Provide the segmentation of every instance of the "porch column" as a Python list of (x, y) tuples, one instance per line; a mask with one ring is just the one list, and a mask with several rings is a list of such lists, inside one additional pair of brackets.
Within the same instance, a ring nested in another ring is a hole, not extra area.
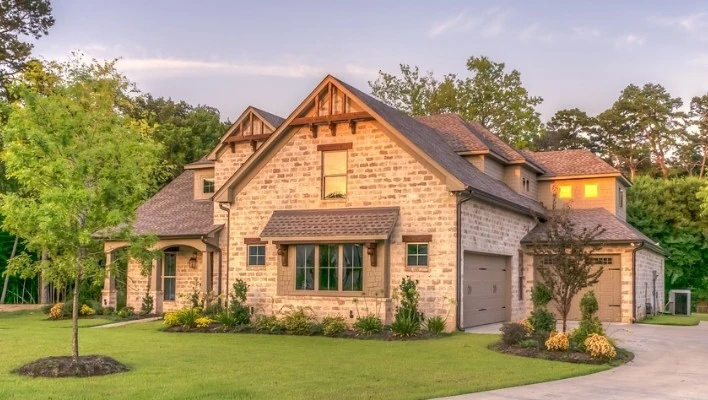
[(210, 253), (204, 250), (201, 254), (201, 291), (205, 293), (210, 293), (212, 290), (212, 278), (210, 256), (209, 258)]
[[(112, 272), (113, 255), (112, 252), (105, 252), (106, 259), (105, 276), (104, 283), (104, 287), (102, 291), (102, 303), (103, 307), (112, 307), (115, 309), (117, 305), (117, 292), (115, 282), (115, 276)], [(43, 293), (44, 291), (44, 285), (43, 287)]]
[(152, 261), (152, 265), (149, 284), (150, 288), (149, 294), (153, 297), (153, 313), (157, 314), (161, 314), (163, 311), (163, 305), (164, 295), (162, 285), (162, 263), (161, 259), (157, 259)]

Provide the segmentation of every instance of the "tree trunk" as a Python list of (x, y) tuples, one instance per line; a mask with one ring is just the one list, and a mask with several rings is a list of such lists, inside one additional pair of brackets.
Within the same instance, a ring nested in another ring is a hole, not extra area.
[(77, 269), (74, 285), (73, 294), (72, 326), (72, 361), (78, 374), (79, 371), (79, 352), (78, 329), (79, 305), (79, 298), (81, 279), (82, 269), (80, 265)]
[(708, 146), (704, 146), (703, 150), (703, 154), (700, 171), (699, 178), (699, 179), (703, 179), (706, 165), (706, 160), (708, 153)]
[[(7, 292), (8, 288), (10, 276), (6, 268), (4, 282), (2, 292), (0, 296), (0, 304), (4, 304), (5, 302)], [(18, 244), (19, 238), (18, 236), (15, 236), (15, 239), (12, 250), (11, 255), (8, 261), (8, 268), (10, 262), (15, 256)]]

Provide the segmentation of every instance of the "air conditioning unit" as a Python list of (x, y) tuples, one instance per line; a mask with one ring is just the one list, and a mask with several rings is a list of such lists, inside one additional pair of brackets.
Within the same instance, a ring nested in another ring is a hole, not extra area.
[(682, 315), (691, 316), (691, 290), (670, 290), (669, 293), (669, 310), (672, 315)]

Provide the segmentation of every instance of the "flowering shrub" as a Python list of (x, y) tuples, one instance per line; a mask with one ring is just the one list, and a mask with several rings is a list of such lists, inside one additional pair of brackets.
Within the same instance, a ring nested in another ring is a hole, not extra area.
[(85, 304), (81, 306), (79, 313), (82, 316), (91, 316), (96, 314), (96, 311), (88, 305)]
[(63, 317), (64, 313), (63, 311), (64, 305), (63, 303), (58, 303), (51, 307), (49, 314), (50, 318), (54, 320), (60, 319)]
[(326, 336), (335, 336), (340, 334), (345, 331), (347, 327), (345, 320), (341, 315), (336, 317), (326, 317), (322, 319), (323, 333)]
[(207, 328), (213, 321), (208, 317), (201, 317), (196, 319), (195, 323), (197, 328)]
[(570, 348), (569, 334), (567, 333), (556, 332), (554, 331), (545, 343), (546, 347), (549, 351), (566, 351)]
[(615, 347), (613, 346), (605, 336), (597, 334), (590, 334), (584, 343), (586, 350), (588, 354), (595, 358), (612, 359), (616, 357), (617, 355)]
[(521, 320), (519, 323), (525, 330), (528, 334), (529, 334), (533, 333), (534, 329), (533, 325), (532, 325), (528, 319), (523, 319), (525, 320)]
[(178, 312), (169, 312), (164, 314), (163, 318), (165, 326), (166, 325), (171, 326), (175, 326), (180, 324), (179, 319)]

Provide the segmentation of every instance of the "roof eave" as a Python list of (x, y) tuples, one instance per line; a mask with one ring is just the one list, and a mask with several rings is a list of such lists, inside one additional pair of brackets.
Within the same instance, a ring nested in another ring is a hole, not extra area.
[(552, 176), (546, 175), (540, 176), (536, 179), (539, 181), (570, 180), (579, 179), (602, 178), (610, 177), (614, 177), (626, 180), (619, 172), (615, 173), (595, 174), (562, 175)]
[(526, 215), (529, 215), (534, 217), (541, 218), (545, 217), (545, 213), (538, 212), (526, 207), (521, 206), (517, 204), (502, 198), (490, 195), (486, 193), (477, 190), (471, 187), (468, 187), (464, 190), (471, 195), (493, 205), (497, 206), (513, 211)]

